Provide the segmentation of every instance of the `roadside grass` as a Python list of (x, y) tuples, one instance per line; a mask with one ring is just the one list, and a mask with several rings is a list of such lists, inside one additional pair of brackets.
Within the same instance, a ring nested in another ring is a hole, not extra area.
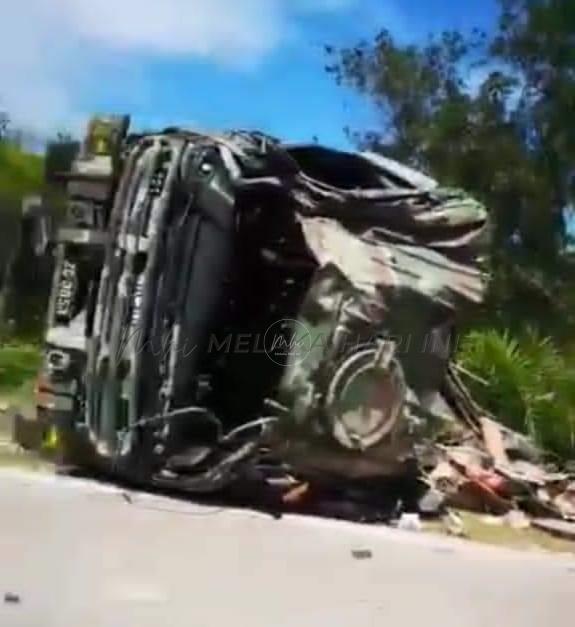
[(44, 460), (34, 453), (20, 450), (16, 450), (0, 445), (0, 468), (14, 469), (23, 471), (42, 472), (53, 472), (54, 468), (50, 462)]
[(25, 152), (18, 147), (7, 142), (0, 142), (0, 194), (3, 199), (19, 200), (26, 194), (40, 191), (43, 183), (43, 157)]
[[(514, 529), (497, 518), (464, 511), (457, 511), (463, 522), (465, 533), (465, 538), (470, 541), (493, 546), (510, 548), (522, 551), (541, 551), (575, 555), (575, 542), (555, 537), (532, 527), (525, 529)], [(442, 521), (433, 521), (423, 525), (426, 531), (443, 535), (448, 534)]]
[(17, 388), (35, 376), (41, 362), (41, 353), (39, 347), (29, 344), (7, 343), (0, 347), (0, 390), (12, 389)]
[(0, 347), (0, 402), (4, 405), (11, 405), (16, 406), (23, 412), (29, 411), (33, 406), (33, 395), (34, 381), (41, 363), (41, 349), (35, 345), (15, 342), (7, 342)]
[[(17, 408), (20, 413), (29, 417), (33, 416), (35, 411), (34, 392), (35, 379), (41, 363), (41, 350), (38, 345), (10, 340), (0, 345), (0, 409)], [(8, 414), (3, 414), (0, 410), (0, 468), (7, 467), (30, 471), (51, 471), (53, 466), (34, 453), (23, 450), (11, 442), (11, 422)]]

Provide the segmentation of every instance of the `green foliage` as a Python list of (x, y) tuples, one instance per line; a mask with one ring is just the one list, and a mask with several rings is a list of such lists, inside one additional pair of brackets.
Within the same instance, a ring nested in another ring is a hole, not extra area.
[[(550, 270), (559, 257), (566, 238), (564, 210), (573, 200), (575, 173), (575, 128), (571, 120), (575, 104), (575, 4), (570, 0), (501, 0), (501, 16), (499, 26), (491, 39), (477, 32), (470, 36), (455, 32), (446, 32), (421, 45), (398, 44), (387, 30), (383, 30), (374, 40), (338, 50), (328, 48), (332, 62), (328, 69), (340, 82), (350, 86), (371, 99), (381, 114), (381, 128), (354, 133), (357, 142), (427, 170), (444, 184), (462, 187), (473, 193), (490, 208), (494, 225), (494, 250), (518, 256), (539, 268)], [(513, 245), (512, 236), (519, 236)]]
[(10, 143), (0, 141), (0, 202), (4, 201), (7, 205), (16, 205), (25, 194), (40, 192), (43, 182), (43, 160), (41, 156), (26, 153)]
[(37, 346), (26, 344), (13, 344), (0, 345), (0, 393), (9, 392), (20, 387), (36, 376), (41, 363), (41, 352)]
[(485, 381), (483, 384), (471, 378), (469, 382), (477, 401), (509, 426), (530, 435), (546, 449), (562, 457), (575, 457), (575, 360), (560, 353), (549, 338), (542, 338), (530, 329), (515, 339), (509, 333), (490, 330), (469, 332), (462, 344), (459, 359), (465, 368)]

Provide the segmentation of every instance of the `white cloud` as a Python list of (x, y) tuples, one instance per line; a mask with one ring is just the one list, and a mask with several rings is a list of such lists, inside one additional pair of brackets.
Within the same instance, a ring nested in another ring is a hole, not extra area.
[(58, 0), (57, 4), (62, 7), (62, 19), (69, 29), (92, 42), (112, 49), (150, 54), (190, 54), (232, 61), (238, 55), (252, 56), (264, 53), (278, 42), (281, 34), (280, 4), (274, 0)]
[(56, 129), (75, 127), (84, 116), (83, 108), (86, 94), (90, 89), (105, 88), (106, 82), (112, 82), (128, 94), (139, 80), (136, 68), (147, 60), (159, 57), (198, 58), (238, 67), (247, 66), (256, 62), (281, 44), (289, 31), (294, 12), (341, 10), (357, 0), (16, 0), (3, 6), (0, 25), (0, 108), (6, 108), (16, 122), (43, 132), (51, 132)]

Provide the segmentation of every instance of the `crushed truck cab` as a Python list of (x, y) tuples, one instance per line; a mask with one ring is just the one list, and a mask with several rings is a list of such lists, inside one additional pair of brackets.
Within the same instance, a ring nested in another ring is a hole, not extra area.
[(38, 409), (57, 431), (62, 463), (102, 469), (148, 484), (205, 492), (216, 491), (247, 474), (281, 468), (303, 478), (322, 476), (369, 478), (397, 473), (414, 458), (416, 446), (431, 430), (472, 417), (473, 407), (449, 369), (460, 315), (483, 299), (484, 281), (477, 264), (487, 220), (484, 208), (461, 191), (441, 188), (434, 180), (379, 155), (346, 153), (315, 145), (289, 145), (257, 132), (233, 132), (214, 135), (179, 129), (130, 136), (125, 116), (92, 119), (84, 142), (60, 180), (65, 181), (68, 209), (55, 246), (55, 270), (45, 338), (45, 361), (39, 381)]

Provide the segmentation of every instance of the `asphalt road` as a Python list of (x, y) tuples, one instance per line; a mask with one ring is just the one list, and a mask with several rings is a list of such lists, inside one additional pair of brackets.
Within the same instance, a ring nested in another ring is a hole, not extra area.
[[(277, 521), (260, 513), (204, 507), (176, 500), (135, 493), (125, 494), (119, 489), (84, 481), (0, 471), (0, 626), (5, 627), (218, 627), (292, 627), (437, 626), (574, 627), (575, 559), (519, 553), (421, 534), (290, 516)], [(370, 559), (354, 559), (353, 551), (371, 551)]]

